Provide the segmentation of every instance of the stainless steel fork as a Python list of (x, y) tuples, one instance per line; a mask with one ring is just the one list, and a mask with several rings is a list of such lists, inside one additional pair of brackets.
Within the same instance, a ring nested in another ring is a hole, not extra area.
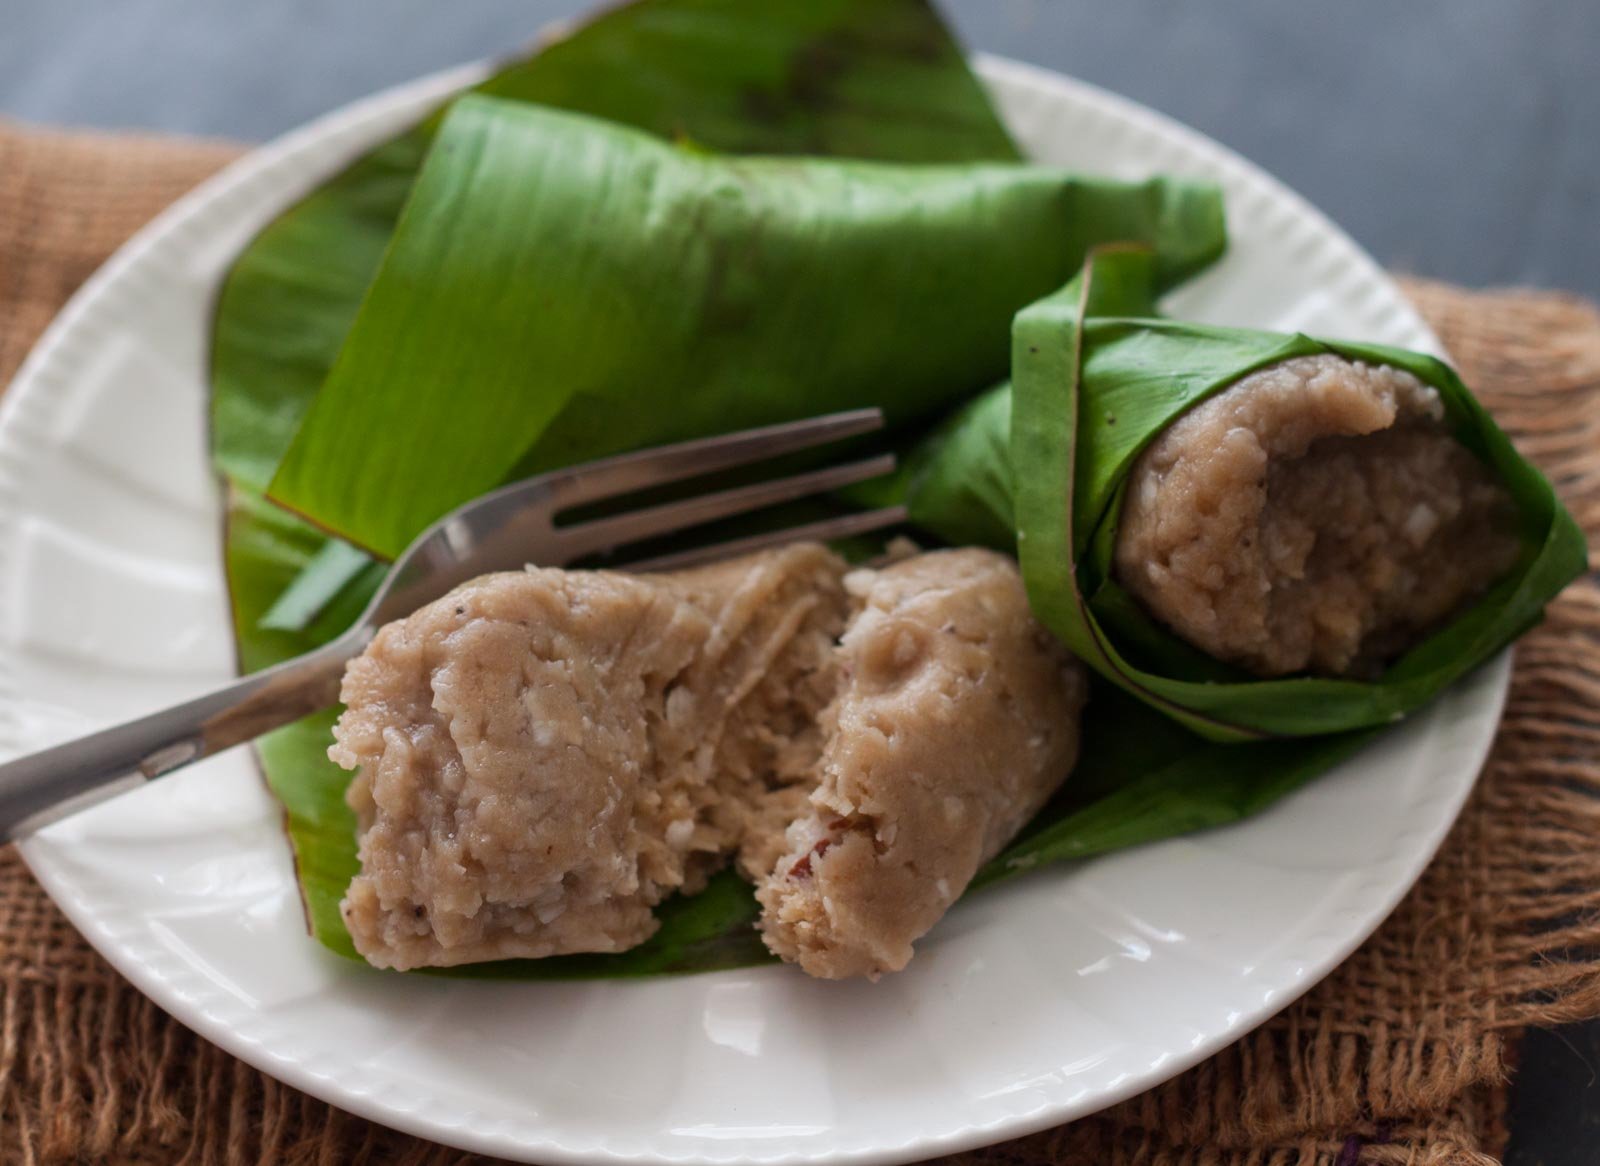
[[(466, 504), (437, 521), (396, 560), (360, 619), (339, 638), (314, 651), (174, 707), (0, 765), (0, 840), (16, 840), (57, 819), (337, 702), (340, 678), (348, 661), (360, 654), (383, 624), (408, 614), (474, 576), (528, 565), (559, 566), (726, 518), (861, 482), (893, 470), (894, 457), (886, 455), (627, 511), (566, 526), (555, 521), (565, 511), (768, 459), (876, 430), (884, 423), (880, 411), (870, 408), (672, 445), (593, 462), (518, 482)], [(784, 529), (628, 564), (635, 571), (683, 567), (793, 541), (835, 539), (879, 529), (905, 519), (902, 508), (890, 507)]]

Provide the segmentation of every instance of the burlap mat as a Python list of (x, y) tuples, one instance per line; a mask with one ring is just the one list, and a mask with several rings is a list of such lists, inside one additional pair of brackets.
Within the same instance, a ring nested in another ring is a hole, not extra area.
[[(1135, 1166), (1287, 1166), (1291, 1163), (1440, 1166), (1492, 1163), (1502, 1144), (1508, 1050), (1522, 1026), (1600, 1015), (1600, 589), (1590, 579), (1572, 587), (1519, 652), (1515, 684), (1493, 761), (1440, 856), (1379, 935), (1302, 1001), (1222, 1054), (1161, 1088), (1075, 1125), (963, 1157), (970, 1163), (1084, 1163)], [(7, 848), (0, 858), (0, 1161), (18, 1162), (443, 1164), (475, 1159), (360, 1121), (276, 1083), (193, 1036), (121, 980), (75, 933)], [(34, 134), (0, 124), (0, 385), (71, 291), (132, 231), (175, 196), (234, 156), (233, 148), (188, 142)], [(1569, 297), (1530, 292), (1474, 293), (1413, 281), (1408, 287), (1501, 422), (1553, 477), (1589, 532), (1600, 531), (1600, 313)]]

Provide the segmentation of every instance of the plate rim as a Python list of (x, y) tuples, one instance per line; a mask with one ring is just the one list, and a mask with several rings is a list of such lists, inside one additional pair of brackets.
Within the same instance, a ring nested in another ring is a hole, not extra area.
[[(1486, 731), (1471, 751), (1466, 776), (1438, 802), (1438, 822), (1407, 852), (1402, 871), (1314, 969), (1229, 1028), (1215, 1032), (1148, 1075), (1094, 1093), (1088, 1109), (1058, 1096), (1030, 1115), (1011, 1115), (947, 1132), (857, 1149), (798, 1150), (733, 1158), (712, 1153), (636, 1155), (601, 1145), (585, 1147), (549, 1141), (532, 1143), (461, 1124), (442, 1128), (426, 1111), (386, 1106), (375, 1092), (353, 1092), (303, 1059), (277, 1054), (265, 1040), (246, 1036), (124, 945), (68, 876), (26, 842), (18, 848), (33, 874), (88, 942), (140, 991), (201, 1036), (285, 1084), (391, 1128), (468, 1150), (555, 1163), (642, 1161), (720, 1163), (730, 1161), (891, 1163), (964, 1150), (1032, 1133), (1105, 1108), (1168, 1080), (1245, 1036), (1318, 984), (1376, 931), (1415, 884), (1455, 823), (1493, 744), (1509, 686), (1510, 649), (1483, 667), (1493, 688)], [(48, 370), (94, 303), (151, 252), (300, 151), (342, 134), (355, 134), (345, 161), (369, 147), (371, 137), (359, 129), (401, 107), (439, 100), (487, 75), (494, 63), (484, 60), (449, 68), (389, 87), (324, 114), (238, 158), (173, 203), (132, 236), (77, 290), (31, 350), (0, 400), (0, 454), (42, 396)], [(1217, 171), (1284, 204), (1340, 243), (1364, 280), (1381, 288), (1437, 350), (1438, 340), (1391, 277), (1367, 252), (1313, 204), (1248, 159), (1187, 125), (1127, 97), (1043, 67), (989, 54), (974, 54), (975, 69), (985, 81), (1015, 82), (1076, 103), (1099, 107), (1121, 120), (1182, 144)], [(10, 662), (0, 662), (0, 750), (9, 756), (16, 740), (10, 710), (16, 689)], [(14, 520), (12, 459), (0, 456), (0, 527)], [(343, 165), (342, 161), (299, 175), (308, 190)], [(269, 201), (282, 209), (297, 195), (287, 190), (270, 192)], [(9, 573), (10, 547), (0, 539), (0, 577)]]

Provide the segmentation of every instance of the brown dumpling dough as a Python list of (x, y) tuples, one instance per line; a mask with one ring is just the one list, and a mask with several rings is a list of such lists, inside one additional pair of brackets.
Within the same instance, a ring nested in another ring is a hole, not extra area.
[(1451, 436), (1437, 391), (1403, 370), (1319, 355), (1293, 359), (1257, 371), (1182, 415), (1142, 453), (1128, 482), (1115, 551), (1116, 577), (1149, 612), (1199, 649), (1265, 677), (1305, 671), (1328, 675), (1370, 675), (1443, 622), (1513, 566), (1519, 552), (1513, 502), (1483, 464)]
[(617, 952), (641, 942), (657, 928), (650, 909), (673, 890), (694, 891), (742, 843), (789, 787), (810, 785), (821, 745), (816, 716), (834, 692), (832, 647), (851, 605), (840, 583), (846, 565), (820, 545), (804, 544), (676, 575), (646, 576), (544, 569), (486, 576), (384, 629), (346, 674), (332, 760), (358, 771), (346, 795), (358, 818), (360, 869), (341, 907), (357, 949), (373, 964), (400, 969), (575, 952)]
[(845, 581), (863, 605), (838, 647), (841, 691), (823, 718), (828, 735), (809, 812), (788, 827), (785, 851), (758, 887), (765, 943), (776, 953), (817, 977), (840, 978), (901, 970), (911, 958), (913, 943), (940, 919), (985, 861), (997, 854), (1055, 791), (1074, 764), (1087, 679), (1080, 665), (1033, 619), (1015, 562), (989, 551), (967, 549), (928, 553), (878, 571), (854, 571)]

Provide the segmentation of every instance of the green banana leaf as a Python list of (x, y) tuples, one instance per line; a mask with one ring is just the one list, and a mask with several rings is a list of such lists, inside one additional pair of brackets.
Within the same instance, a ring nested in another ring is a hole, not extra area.
[(839, 160), (715, 156), (591, 117), (471, 95), (456, 102), (439, 131), (385, 257), (329, 378), (314, 399), (270, 484), (268, 497), (380, 555), (394, 556), (440, 514), (508, 480), (627, 449), (872, 404), (883, 408), (892, 427), (936, 415), (1005, 373), (1011, 316), (1070, 276), (1094, 242), (1135, 239), (1155, 245), (1164, 287), (1210, 263), (1223, 247), (1220, 201), (1213, 186), (1157, 179), (1127, 184), (1017, 164), (918, 166)]
[[(954, 41), (924, 0), (647, 0), (609, 10), (533, 56), (509, 64), (477, 91), (587, 113), (724, 151), (837, 155), (905, 162), (1010, 161), (1019, 156)], [(370, 152), (274, 220), (234, 261), (217, 302), (212, 345), (212, 448), (216, 466), (229, 485), (225, 556), (241, 667), (251, 672), (325, 643), (355, 618), (382, 572), (373, 560), (260, 497), (311, 400), (327, 375), (383, 255), (442, 114)], [(332, 712), (280, 730), (259, 743), (267, 781), (283, 805), (312, 934), (335, 952), (355, 956), (337, 907), (356, 865), (353, 816), (342, 798), (349, 776), (326, 760)], [(633, 975), (702, 970), (762, 961), (766, 955), (750, 926), (756, 906), (745, 884), (727, 874), (696, 898), (662, 905), (662, 929), (652, 941), (624, 955), (496, 964), (453, 970), (451, 974), (523, 977)]]
[[(1078, 279), (1017, 315), (1013, 332), (1013, 381), (978, 399), (934, 434), (915, 456), (907, 479), (912, 519), (945, 537), (1017, 549), (1034, 611), (1064, 642), (1107, 679), (1210, 740), (1236, 741), (1345, 732), (1397, 721), (1497, 652), (1539, 619), (1546, 603), (1587, 566), (1583, 535), (1544, 477), (1523, 459), (1451, 369), (1435, 358), (1388, 347), (1185, 323), (1155, 317), (1159, 270), (1147, 250), (1110, 247), (1093, 255)], [(1437, 389), (1456, 437), (1494, 470), (1518, 506), (1525, 551), (1513, 570), (1464, 613), (1405, 654), (1371, 682), (1315, 678), (1254, 680), (1210, 660), (1159, 626), (1116, 584), (1110, 567), (1123, 485), (1139, 452), (1181, 413), (1254, 370), (1287, 358), (1327, 352), (1404, 369)]]
[(1077, 861), (1133, 846), (1232, 823), (1254, 815), (1360, 750), (1378, 730), (1237, 744), (1207, 741), (1113, 685), (1096, 685), (1084, 724), (1080, 759), (1058, 797), (969, 885), (968, 894), (1053, 862)]
[[(1019, 155), (952, 37), (925, 0), (643, 0), (609, 9), (476, 86), (477, 93), (591, 114), (670, 138), (686, 137), (720, 152), (835, 155), (909, 162), (1013, 161)], [(308, 405), (330, 370), (384, 252), (443, 113), (363, 156), (269, 224), (231, 266), (217, 302), (212, 341), (213, 452), (220, 470), (238, 483), (263, 492)]]
[[(1016, 160), (1018, 153), (944, 23), (923, 0), (640, 0), (607, 9), (494, 73), (474, 91), (583, 112), (728, 152), (832, 154), (908, 162)], [(326, 378), (382, 257), (443, 112), (436, 112), (413, 129), (367, 153), (270, 223), (232, 265), (217, 300), (212, 339), (212, 448), (217, 467), (237, 487), (263, 492), (316, 391)], [(313, 560), (294, 594), (268, 620), (281, 631), (304, 628), (343, 587), (357, 585), (368, 562), (354, 547), (335, 543), (330, 554)]]
[[(760, 6), (737, 0), (656, 0), (607, 13), (573, 37), (488, 83), (488, 91), (591, 112), (729, 150), (838, 152), (905, 162), (1008, 158), (1012, 149), (943, 29), (922, 3), (896, 0), (771, 0)], [(356, 163), (277, 221), (240, 257), (219, 306), (215, 344), (214, 439), (219, 468), (232, 477), (227, 559), (242, 666), (250, 671), (323, 643), (353, 619), (381, 571), (371, 560), (259, 497), (342, 341), (380, 259), (437, 119)], [(1097, 690), (1080, 763), (1065, 791), (973, 885), (992, 885), (1041, 864), (1084, 857), (1251, 814), (1359, 745), (1361, 737), (1229, 747), (1208, 745), (1114, 689)], [(286, 813), (313, 935), (338, 953), (354, 954), (336, 907), (356, 866), (353, 819), (342, 798), (347, 776), (325, 759), (332, 713), (284, 729), (261, 742), (262, 763)], [(728, 873), (697, 897), (661, 905), (661, 930), (649, 943), (622, 955), (495, 963), (443, 973), (497, 978), (606, 977), (700, 971), (762, 962), (768, 958), (750, 926), (757, 911), (748, 887)], [(1009, 506), (1008, 460), (986, 462)], [(826, 64), (814, 85), (807, 77), (803, 61)], [(801, 99), (820, 87), (830, 96)]]

